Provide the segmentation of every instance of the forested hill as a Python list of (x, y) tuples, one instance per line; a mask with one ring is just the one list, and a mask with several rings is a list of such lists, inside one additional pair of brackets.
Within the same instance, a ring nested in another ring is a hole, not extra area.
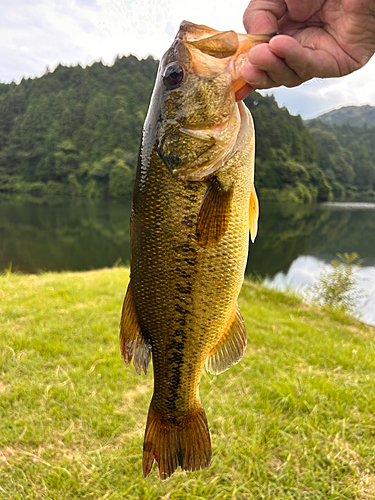
[[(144, 60), (130, 56), (117, 59), (111, 67), (98, 62), (87, 68), (58, 66), (54, 71), (39, 78), (23, 80), (18, 84), (0, 84), (0, 193), (61, 194), (75, 196), (123, 198), (131, 195), (143, 123), (154, 83), (158, 62), (150, 57)], [(375, 183), (365, 183), (355, 172), (356, 164), (340, 149), (340, 160), (332, 167), (321, 159), (323, 150), (330, 158), (333, 138), (334, 148), (338, 147), (334, 137), (325, 141), (318, 139), (321, 150), (318, 155), (315, 137), (308, 130), (300, 117), (291, 116), (285, 108), (280, 109), (274, 99), (254, 93), (245, 100), (253, 115), (256, 128), (256, 187), (263, 200), (307, 201), (331, 199), (333, 192), (337, 196), (345, 196), (359, 189), (372, 190)], [(371, 172), (375, 171), (375, 166), (371, 165)], [(341, 177), (340, 168), (346, 174)]]
[(98, 62), (84, 69), (80, 66), (70, 67), (58, 66), (53, 73), (46, 74), (40, 78), (23, 80), (18, 84), (0, 84), (0, 190), (4, 191), (98, 196), (105, 195), (119, 196), (130, 192), (143, 123), (158, 64), (152, 57), (139, 61), (135, 56), (119, 58), (109, 67)]
[(375, 126), (366, 126), (358, 127), (347, 124), (340, 125), (324, 123), (319, 119), (309, 121), (308, 128), (317, 142), (318, 158), (318, 164), (325, 174), (326, 178), (332, 187), (335, 198), (345, 198), (350, 197), (361, 200), (375, 198)]
[[(353, 127), (361, 127), (365, 125), (370, 126), (375, 126), (375, 106), (363, 105), (365, 106), (348, 106), (339, 108), (323, 114), (316, 118), (318, 120), (326, 124), (341, 125), (347, 124)], [(307, 123), (311, 122), (313, 120), (309, 120)]]

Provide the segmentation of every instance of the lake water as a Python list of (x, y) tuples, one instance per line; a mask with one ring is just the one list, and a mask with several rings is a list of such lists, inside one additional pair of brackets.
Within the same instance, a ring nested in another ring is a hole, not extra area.
[[(357, 252), (364, 261), (359, 272), (359, 285), (366, 295), (358, 308), (364, 321), (375, 325), (375, 203), (334, 203), (309, 206), (299, 205), (261, 203), (260, 210), (259, 232), (255, 243), (251, 245), (246, 273), (265, 278), (268, 285), (282, 289), (287, 287), (301, 290), (315, 281), (321, 270), (329, 268), (331, 260), (336, 257), (336, 253)], [(113, 266), (121, 262), (129, 265), (130, 257), (129, 221), (130, 213), (130, 202), (125, 203), (62, 199), (36, 199), (0, 198), (0, 271), (9, 268), (29, 273), (52, 270), (87, 270)]]
[(308, 292), (308, 288), (316, 282), (321, 272), (326, 272), (332, 270), (331, 260), (335, 258), (337, 253), (356, 252), (364, 259), (360, 268), (356, 271), (357, 283), (356, 290), (361, 296), (358, 301), (356, 315), (366, 323), (375, 325), (375, 203), (325, 203), (315, 207), (319, 222), (315, 229), (311, 231), (303, 251), (290, 265), (287, 270), (283, 269), (272, 275), (266, 276), (265, 282), (268, 286), (282, 290), (291, 289), (299, 292), (304, 295)]

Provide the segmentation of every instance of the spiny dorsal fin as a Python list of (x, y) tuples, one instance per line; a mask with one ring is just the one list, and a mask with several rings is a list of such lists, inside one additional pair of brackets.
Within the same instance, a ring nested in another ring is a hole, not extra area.
[(120, 346), (122, 358), (126, 366), (129, 366), (133, 357), (134, 357), (133, 363), (137, 373), (140, 374), (142, 369), (146, 375), (151, 356), (151, 346), (144, 338), (139, 325), (134, 304), (131, 281), (129, 283), (124, 301), (120, 325)]
[(256, 193), (254, 184), (253, 184), (250, 197), (249, 210), (249, 229), (252, 243), (254, 243), (257, 233), (258, 229), (259, 207), (258, 199)]
[(246, 330), (245, 325), (237, 304), (236, 304), (227, 328), (221, 339), (211, 352), (205, 363), (206, 369), (209, 372), (213, 374), (219, 374), (229, 369), (231, 365), (239, 362), (245, 352), (246, 346)]
[(213, 177), (203, 199), (198, 216), (196, 231), (197, 241), (198, 245), (204, 247), (208, 247), (216, 245), (225, 233), (229, 223), (233, 193), (233, 187), (225, 188), (221, 182), (215, 177)]

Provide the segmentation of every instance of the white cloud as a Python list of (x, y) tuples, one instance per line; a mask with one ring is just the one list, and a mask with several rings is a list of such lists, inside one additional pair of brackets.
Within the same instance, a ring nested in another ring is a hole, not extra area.
[(235, 10), (212, 0), (204, 2), (197, 0), (182, 3), (169, 0), (152, 1), (146, 0), (52, 0), (14, 0), (2, 6), (0, 25), (0, 52), (1, 58), (0, 81), (7, 82), (25, 77), (42, 75), (47, 65), (52, 68), (60, 62), (67, 64), (88, 64), (100, 59), (109, 64), (118, 55), (133, 53), (139, 57), (145, 57), (150, 54), (160, 58), (170, 45), (181, 21), (187, 19), (197, 23), (208, 24), (219, 29), (231, 29), (242, 30), (242, 13), (246, 6), (246, 1), (237, 3)]

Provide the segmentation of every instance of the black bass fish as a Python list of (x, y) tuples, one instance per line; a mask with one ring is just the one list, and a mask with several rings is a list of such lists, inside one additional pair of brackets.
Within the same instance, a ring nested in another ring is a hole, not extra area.
[(137, 372), (147, 371), (152, 352), (154, 376), (154, 392), (149, 410), (143, 449), (143, 474), (147, 477), (156, 459), (161, 479), (167, 479), (180, 465), (183, 470), (192, 471), (208, 467), (211, 457), (210, 437), (205, 413), (200, 401), (198, 388), (204, 364), (210, 373), (219, 374), (240, 360), (246, 348), (246, 329), (237, 304), (247, 259), (249, 231), (253, 240), (257, 231), (258, 205), (254, 185), (254, 133), (250, 113), (243, 103), (235, 101), (235, 92), (246, 84), (239, 75), (251, 45), (268, 41), (269, 37), (241, 35), (232, 31), (220, 32), (204, 26), (183, 22), (173, 44), (161, 60), (151, 101), (145, 124), (136, 177), (131, 216), (131, 277), (124, 302), (120, 330), (121, 353), (127, 367), (132, 359)]

